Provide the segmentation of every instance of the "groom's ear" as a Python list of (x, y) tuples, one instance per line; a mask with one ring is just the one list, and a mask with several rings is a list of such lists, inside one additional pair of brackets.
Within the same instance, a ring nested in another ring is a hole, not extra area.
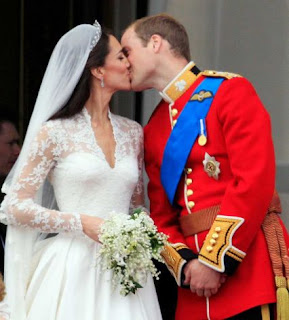
[(164, 40), (161, 36), (157, 34), (153, 34), (151, 37), (150, 41), (152, 48), (155, 53), (158, 53), (159, 52), (162, 45), (163, 40)]

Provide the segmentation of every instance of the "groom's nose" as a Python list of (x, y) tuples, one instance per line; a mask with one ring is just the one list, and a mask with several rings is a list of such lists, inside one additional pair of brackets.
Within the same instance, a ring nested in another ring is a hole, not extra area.
[(125, 58), (126, 60), (126, 66), (128, 70), (129, 68), (129, 71), (131, 66), (130, 63), (127, 58)]

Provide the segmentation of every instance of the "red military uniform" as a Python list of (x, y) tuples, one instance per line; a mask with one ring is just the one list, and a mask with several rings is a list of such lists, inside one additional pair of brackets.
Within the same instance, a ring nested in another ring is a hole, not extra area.
[[(240, 313), (255, 306), (276, 302), (274, 278), (265, 238), (261, 226), (274, 192), (275, 176), (274, 152), (271, 134), (270, 118), (251, 84), (244, 78), (225, 73), (219, 73), (208, 71), (196, 75), (191, 71), (194, 64), (190, 63), (165, 89), (162, 94), (170, 102), (161, 101), (144, 130), (145, 138), (145, 156), (146, 170), (149, 177), (148, 193), (151, 206), (151, 215), (159, 230), (169, 235), (169, 240), (177, 251), (189, 247), (202, 263), (221, 272), (231, 274), (216, 295), (209, 298), (199, 297), (186, 288), (179, 287), (176, 319), (200, 319), (221, 320)], [(165, 147), (170, 134), (183, 108), (200, 82), (207, 76), (220, 76), (225, 78), (213, 101), (206, 119), (207, 144), (195, 142), (188, 158), (184, 172), (181, 178), (175, 198), (176, 207), (171, 206), (161, 183), (160, 171)], [(209, 229), (185, 237), (180, 227), (179, 217), (187, 216), (214, 206), (219, 206), (218, 214)], [(178, 284), (181, 285), (181, 270), (186, 258), (178, 257), (170, 251), (165, 258), (169, 261), (168, 265)], [(213, 171), (210, 170), (209, 162), (214, 166)]]

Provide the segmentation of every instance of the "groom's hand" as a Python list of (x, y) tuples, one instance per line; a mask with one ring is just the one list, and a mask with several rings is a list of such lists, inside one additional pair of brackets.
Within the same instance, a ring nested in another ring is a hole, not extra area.
[(186, 265), (184, 270), (185, 278), (184, 284), (190, 286), (190, 290), (200, 296), (210, 297), (212, 295), (217, 293), (222, 283), (224, 283), (226, 279), (225, 275), (208, 267), (201, 263), (197, 259), (193, 259)]

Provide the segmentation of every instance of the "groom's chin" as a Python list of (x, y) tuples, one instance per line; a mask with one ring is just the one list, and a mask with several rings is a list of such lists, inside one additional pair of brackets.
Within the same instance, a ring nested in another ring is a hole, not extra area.
[(131, 81), (131, 90), (137, 92), (143, 91), (149, 89), (151, 89), (147, 87), (142, 84), (136, 84)]

